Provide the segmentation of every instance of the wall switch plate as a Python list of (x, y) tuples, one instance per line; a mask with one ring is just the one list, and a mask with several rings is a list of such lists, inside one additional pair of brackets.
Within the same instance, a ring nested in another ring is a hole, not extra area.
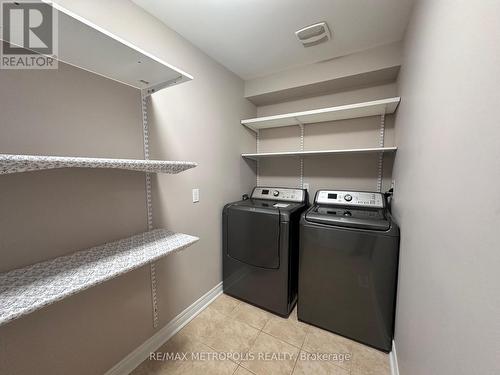
[(307, 189), (305, 190), (309, 191), (309, 183), (303, 183), (303, 189)]
[(197, 187), (196, 189), (192, 189), (192, 202), (195, 203), (199, 202), (199, 190)]

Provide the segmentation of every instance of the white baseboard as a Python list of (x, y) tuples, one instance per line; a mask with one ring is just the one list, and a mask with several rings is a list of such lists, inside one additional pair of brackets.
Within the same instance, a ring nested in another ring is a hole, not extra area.
[(222, 282), (221, 282), (183, 311), (165, 326), (113, 367), (104, 374), (107, 375), (127, 375), (148, 357), (150, 353), (155, 351), (165, 343), (169, 339), (201, 312), (207, 306), (222, 293)]
[(399, 375), (399, 370), (397, 356), (397, 354), (396, 347), (394, 339), (392, 345), (392, 350), (389, 354), (390, 363), (391, 371), (391, 375)]

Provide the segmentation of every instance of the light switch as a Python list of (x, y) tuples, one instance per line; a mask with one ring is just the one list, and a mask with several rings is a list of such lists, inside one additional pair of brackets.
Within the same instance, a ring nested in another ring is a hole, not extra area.
[(192, 202), (194, 203), (199, 202), (199, 190), (197, 187), (196, 189), (192, 189)]

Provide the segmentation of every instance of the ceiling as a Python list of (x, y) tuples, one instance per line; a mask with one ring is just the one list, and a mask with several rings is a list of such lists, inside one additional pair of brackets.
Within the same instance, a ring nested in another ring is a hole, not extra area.
[[(156, 17), (213, 58), (244, 79), (256, 78), (294, 67), (306, 65), (401, 40), (407, 24), (413, 0), (163, 0), (132, 0), (137, 4)], [(294, 32), (302, 27), (326, 20), (332, 32), (334, 38), (326, 43), (307, 48), (303, 47), (296, 38)]]

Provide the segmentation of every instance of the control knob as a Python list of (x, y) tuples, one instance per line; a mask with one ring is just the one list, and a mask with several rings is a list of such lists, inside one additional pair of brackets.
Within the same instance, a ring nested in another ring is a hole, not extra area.
[(279, 191), (278, 190), (274, 190), (273, 192), (273, 196), (277, 197), (279, 195)]
[(346, 194), (344, 197), (345, 201), (349, 202), (352, 201), (352, 196), (350, 194)]

